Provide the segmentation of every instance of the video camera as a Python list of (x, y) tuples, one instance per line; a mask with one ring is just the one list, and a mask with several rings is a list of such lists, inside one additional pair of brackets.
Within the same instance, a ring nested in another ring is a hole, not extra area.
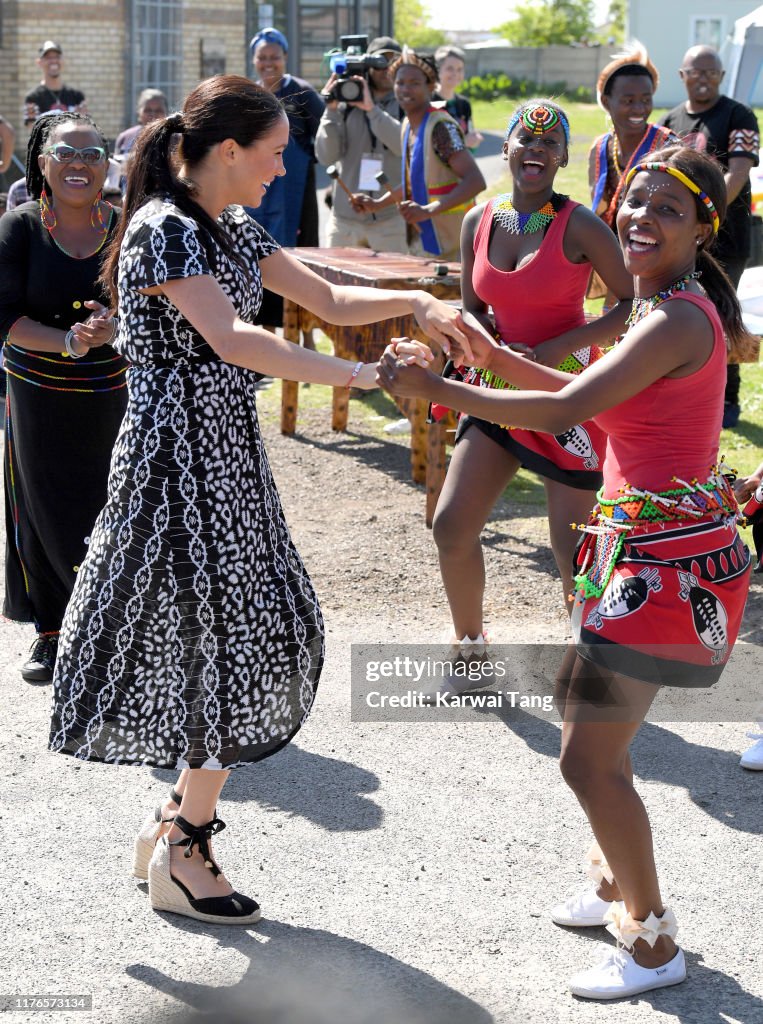
[(328, 59), (330, 69), (339, 79), (324, 96), (329, 101), (352, 103), (360, 101), (364, 95), (362, 85), (353, 78), (360, 76), (366, 78), (370, 68), (384, 70), (388, 65), (388, 59), (381, 54), (369, 54), (365, 52), (368, 45), (368, 35), (348, 35), (340, 37), (340, 50), (331, 52), (325, 55)]

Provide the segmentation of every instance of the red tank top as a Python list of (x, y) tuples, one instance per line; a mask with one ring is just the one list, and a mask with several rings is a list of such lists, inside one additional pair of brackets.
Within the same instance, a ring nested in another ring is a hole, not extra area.
[(723, 329), (715, 305), (706, 297), (684, 292), (666, 301), (690, 301), (705, 312), (713, 327), (714, 337), (713, 349), (705, 364), (693, 374), (682, 378), (661, 378), (630, 399), (596, 416), (593, 421), (608, 434), (603, 470), (605, 498), (615, 498), (626, 484), (655, 491), (662, 491), (681, 486), (671, 481), (674, 474), (688, 483), (694, 478), (704, 483), (711, 467), (717, 462), (719, 437), (722, 423), (727, 351)]
[(590, 263), (573, 264), (564, 256), (563, 243), (566, 226), (573, 211), (580, 204), (568, 199), (549, 227), (536, 253), (518, 270), (502, 271), (493, 266), (488, 259), (488, 249), (492, 220), (492, 201), (487, 202), (475, 234), (474, 247), (473, 289), (480, 300), (493, 309), (498, 333), (505, 343), (518, 342), (533, 346), (584, 324), (584, 298), (591, 271)]

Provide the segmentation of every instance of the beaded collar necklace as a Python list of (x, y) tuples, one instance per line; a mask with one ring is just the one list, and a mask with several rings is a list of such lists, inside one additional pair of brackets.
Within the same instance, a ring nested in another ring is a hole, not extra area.
[(660, 305), (675, 294), (686, 291), (690, 282), (701, 277), (700, 272), (695, 271), (676, 280), (665, 289), (650, 297), (634, 297), (631, 311), (626, 322), (627, 326), (632, 326), (647, 316)]
[(557, 216), (557, 210), (553, 202), (553, 198), (558, 198), (552, 192), (552, 198), (538, 210), (527, 213), (523, 213), (515, 209), (512, 203), (513, 194), (507, 193), (495, 197), (492, 202), (492, 209), (493, 219), (511, 235), (529, 235), (546, 229)]

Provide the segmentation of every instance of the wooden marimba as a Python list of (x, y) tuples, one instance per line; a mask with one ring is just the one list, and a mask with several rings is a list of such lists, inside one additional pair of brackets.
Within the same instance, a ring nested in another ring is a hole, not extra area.
[[(330, 283), (405, 290), (420, 289), (445, 300), (460, 300), (460, 265), (395, 253), (378, 253), (362, 248), (313, 248), (305, 247), (286, 250)], [(398, 317), (373, 324), (357, 326), (339, 326), (327, 323), (292, 300), (284, 299), (283, 337), (299, 345), (302, 331), (318, 327), (331, 339), (336, 356), (352, 360), (377, 361), (391, 338), (405, 336), (428, 341), (412, 315)], [(416, 482), (427, 484), (426, 521), (429, 527), (445, 475), (445, 428), (443, 424), (426, 424), (427, 402), (414, 399), (399, 401), (400, 410), (412, 423), (411, 442), (412, 477)], [(296, 428), (299, 390), (298, 383), (284, 380), (282, 386), (281, 433), (293, 434)], [(349, 394), (346, 388), (333, 388), (332, 429), (342, 431), (347, 429)]]

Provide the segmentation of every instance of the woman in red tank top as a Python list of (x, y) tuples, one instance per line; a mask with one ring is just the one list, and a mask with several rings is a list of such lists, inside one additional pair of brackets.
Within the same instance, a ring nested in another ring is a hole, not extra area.
[(573, 897), (551, 910), (554, 922), (575, 927), (606, 925), (618, 945), (599, 966), (573, 976), (570, 990), (585, 998), (614, 999), (678, 983), (687, 977), (683, 953), (675, 944), (676, 920), (661, 900), (647, 813), (634, 787), (629, 748), (660, 686), (705, 687), (717, 681), (737, 639), (749, 582), (750, 555), (737, 533), (738, 509), (728, 476), (716, 464), (723, 408), (724, 332), (733, 342), (747, 340), (735, 291), (707, 250), (726, 211), (726, 191), (721, 169), (709, 157), (688, 148), (674, 147), (652, 155), (631, 172), (616, 222), (627, 268), (634, 274), (636, 294), (627, 333), (603, 359), (577, 378), (531, 362), (476, 335), (471, 337), (474, 359), (524, 390), (512, 393), (478, 390), (406, 364), (418, 347), (406, 342), (387, 350), (379, 370), (380, 382), (398, 396), (418, 395), (491, 420), (509, 421), (533, 430), (562, 431), (581, 417), (591, 417), (608, 432), (603, 485), (578, 550), (573, 630), (575, 638), (557, 678), (556, 702), (563, 720), (561, 771), (584, 809), (596, 839), (589, 856), (598, 887)]
[[(578, 373), (601, 355), (598, 345), (608, 344), (623, 331), (633, 291), (615, 236), (591, 211), (552, 191), (557, 170), (568, 162), (568, 122), (563, 110), (549, 100), (533, 100), (519, 107), (510, 121), (503, 153), (512, 175), (512, 193), (498, 196), (469, 212), (464, 221), (461, 240), (463, 306), (493, 334), (492, 311), (497, 339), (545, 363)], [(540, 475), (546, 489), (551, 545), (566, 595), (572, 587), (572, 558), (576, 541), (568, 525), (588, 513), (600, 483), (605, 438), (602, 430), (588, 422), (554, 434), (505, 425), (508, 421), (467, 416), (460, 422), (455, 449), (432, 524), (442, 577), (450, 607), (456, 642), (483, 642), (484, 560), (479, 536), (498, 497), (522, 465)], [(593, 267), (616, 294), (629, 299), (597, 322), (585, 325), (584, 296)], [(474, 371), (471, 381), (485, 387), (506, 387), (497, 376)], [(548, 342), (564, 334), (562, 342)]]

